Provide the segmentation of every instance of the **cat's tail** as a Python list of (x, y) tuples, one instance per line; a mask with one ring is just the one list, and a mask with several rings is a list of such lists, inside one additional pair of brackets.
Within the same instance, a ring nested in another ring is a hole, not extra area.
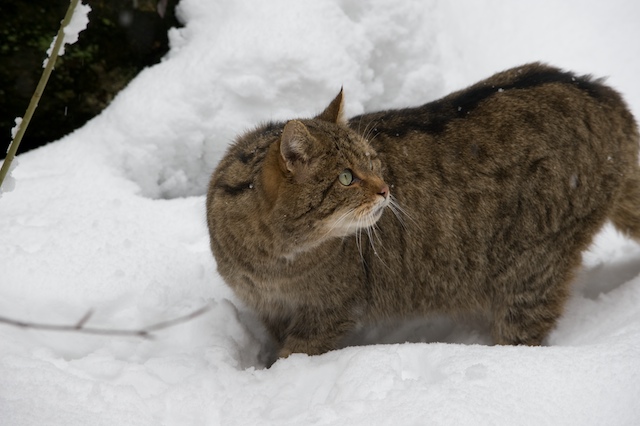
[(640, 167), (635, 166), (632, 173), (628, 175), (623, 183), (622, 193), (616, 203), (610, 218), (616, 228), (621, 232), (640, 242)]

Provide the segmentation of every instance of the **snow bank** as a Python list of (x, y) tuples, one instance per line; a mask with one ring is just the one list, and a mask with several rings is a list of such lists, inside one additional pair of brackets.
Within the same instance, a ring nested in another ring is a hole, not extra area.
[(425, 92), (430, 97), (441, 94), (443, 81), (436, 62), (437, 51), (434, 47), (437, 27), (422, 24), (429, 21), (433, 7), (415, 1), (402, 3), (387, 1), (377, 1), (365, 6), (360, 2), (300, 2), (295, 0), (226, 2), (205, 2), (186, 0), (179, 5), (179, 15), (187, 24), (186, 28), (170, 32), (171, 51), (162, 65), (146, 70), (119, 96), (101, 118), (80, 131), (101, 136), (91, 138), (93, 143), (107, 145), (113, 152), (114, 166), (139, 185), (142, 194), (156, 199), (204, 194), (210, 173), (228, 144), (239, 133), (262, 121), (312, 114), (322, 110), (344, 85), (347, 95), (347, 110), (350, 114), (363, 113), (367, 101), (381, 106), (423, 102)]
[(211, 301), (212, 311), (194, 321), (157, 332), (155, 340), (88, 336), (16, 329), (0, 324), (0, 424), (21, 425), (216, 425), (526, 424), (640, 425), (640, 246), (605, 228), (587, 255), (567, 310), (546, 347), (493, 347), (483, 325), (440, 318), (366, 330), (352, 340), (354, 346), (316, 357), (295, 355), (263, 370), (264, 329), (218, 277), (208, 246), (203, 194), (211, 171), (234, 136), (261, 121), (316, 114), (344, 85), (349, 115), (380, 108), (419, 104), (517, 63), (541, 59), (577, 71), (611, 76), (610, 82), (624, 93), (640, 117), (639, 59), (623, 50), (640, 35), (636, 24), (640, 7), (626, 2), (538, 2), (535, 7), (486, 0), (449, 3), (402, 0), (300, 2), (295, 0), (219, 2), (183, 0), (178, 12), (186, 27), (170, 31), (171, 51), (162, 63), (142, 72), (100, 116), (66, 138), (20, 157), (16, 190), (0, 199), (0, 315), (38, 322), (74, 324), (92, 307), (91, 327), (132, 328), (183, 315)]

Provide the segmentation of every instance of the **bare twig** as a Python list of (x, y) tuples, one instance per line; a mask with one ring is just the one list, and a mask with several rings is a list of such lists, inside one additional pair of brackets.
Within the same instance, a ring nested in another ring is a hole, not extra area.
[(98, 335), (119, 336), (130, 336), (151, 339), (155, 336), (151, 333), (164, 329), (189, 321), (205, 313), (211, 309), (212, 305), (208, 304), (186, 315), (169, 320), (156, 323), (140, 329), (107, 329), (88, 327), (84, 326), (93, 314), (93, 310), (89, 310), (75, 325), (56, 325), (28, 322), (13, 319), (0, 316), (0, 322), (9, 325), (21, 328), (27, 328), (50, 331), (65, 332), (73, 332)]
[(80, 329), (83, 328), (85, 323), (90, 319), (93, 314), (93, 310), (91, 308), (77, 323), (75, 327), (76, 329)]

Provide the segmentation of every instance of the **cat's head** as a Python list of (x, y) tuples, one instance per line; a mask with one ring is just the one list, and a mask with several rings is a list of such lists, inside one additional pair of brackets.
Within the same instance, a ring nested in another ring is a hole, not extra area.
[(304, 244), (314, 245), (328, 238), (353, 235), (360, 229), (372, 226), (379, 220), (389, 203), (389, 188), (382, 178), (382, 166), (376, 152), (364, 138), (348, 127), (343, 117), (343, 94), (341, 90), (338, 95), (322, 113), (313, 119), (303, 120), (291, 120), (285, 124), (279, 141), (271, 147), (272, 151), (271, 160), (265, 163), (263, 171), (263, 183), (268, 197), (272, 200), (276, 219), (285, 231), (294, 234), (305, 233)]

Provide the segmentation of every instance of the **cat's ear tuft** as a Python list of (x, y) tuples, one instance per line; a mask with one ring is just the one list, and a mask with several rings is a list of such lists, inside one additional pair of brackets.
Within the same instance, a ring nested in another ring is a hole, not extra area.
[(313, 138), (303, 123), (297, 120), (291, 120), (286, 124), (282, 133), (280, 144), (280, 152), (285, 165), (288, 170), (295, 174), (299, 174), (308, 164), (310, 160), (312, 147), (314, 142)]
[(346, 121), (344, 117), (343, 106), (344, 102), (343, 97), (343, 87), (338, 94), (324, 111), (319, 115), (316, 118), (320, 120), (332, 123), (342, 124), (346, 124)]

